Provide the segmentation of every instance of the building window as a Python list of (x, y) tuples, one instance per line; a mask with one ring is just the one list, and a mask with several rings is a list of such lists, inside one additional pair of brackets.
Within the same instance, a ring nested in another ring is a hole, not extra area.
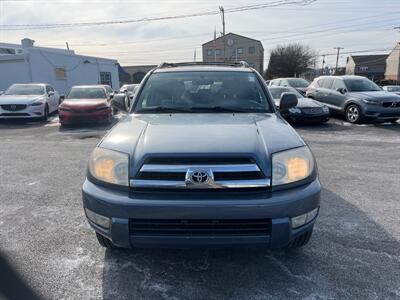
[(56, 79), (61, 80), (65, 80), (66, 78), (66, 72), (65, 68), (55, 68), (55, 71)]
[(243, 54), (243, 48), (237, 48), (237, 54)]
[(216, 49), (215, 52), (216, 55), (221, 55), (221, 49)]
[(0, 54), (15, 54), (15, 49), (7, 48), (0, 48)]
[(249, 52), (250, 54), (254, 54), (255, 52), (255, 47), (251, 46), (253, 47), (249, 47)]
[(111, 88), (112, 86), (111, 73), (109, 72), (100, 72), (100, 83), (102, 84), (109, 85)]
[(208, 49), (207, 52), (207, 56), (212, 56), (213, 54), (213, 50), (212, 49)]

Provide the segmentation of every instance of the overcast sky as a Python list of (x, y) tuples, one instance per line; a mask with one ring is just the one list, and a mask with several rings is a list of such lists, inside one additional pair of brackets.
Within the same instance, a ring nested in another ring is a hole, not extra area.
[[(267, 67), (270, 50), (278, 44), (284, 44), (292, 42), (300, 42), (310, 46), (320, 54), (336, 52), (333, 48), (339, 46), (344, 47), (343, 52), (363, 50), (381, 50), (369, 53), (387, 53), (400, 39), (400, 32), (392, 28), (400, 25), (400, 0), (317, 0), (307, 6), (288, 5), (272, 8), (267, 8), (226, 14), (226, 32), (232, 32), (261, 40), (265, 49), (265, 62)], [(32, 30), (0, 30), (0, 42), (19, 43), (22, 38), (29, 37), (36, 41), (35, 45), (65, 48), (66, 40), (77, 53), (117, 59), (122, 65), (157, 64), (163, 61), (193, 61), (194, 50), (197, 49), (197, 60), (201, 60), (201, 44), (212, 39), (215, 26), (218, 33), (222, 31), (221, 19), (219, 15), (213, 15), (181, 19), (98, 26)], [(144, 1), (82, 0), (44, 0), (0, 0), (0, 25), (17, 24), (69, 23), (90, 21), (123, 20), (182, 15), (210, 11), (218, 11), (218, 6), (223, 5), (225, 9), (247, 5), (272, 2), (277, 0), (231, 0), (227, 1), (207, 0), (150, 0)], [(326, 58), (328, 65), (334, 65), (336, 57), (332, 55)], [(344, 65), (348, 54), (342, 54), (340, 58), (340, 65)]]

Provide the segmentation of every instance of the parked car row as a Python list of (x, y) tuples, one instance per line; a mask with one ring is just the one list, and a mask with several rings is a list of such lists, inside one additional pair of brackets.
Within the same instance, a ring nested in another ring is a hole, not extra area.
[[(0, 118), (31, 118), (47, 120), (50, 114), (58, 111), (60, 123), (64, 125), (83, 122), (88, 123), (94, 122), (99, 123), (103, 122), (110, 123), (114, 112), (111, 104), (113, 97), (121, 97), (126, 98), (127, 106), (130, 106), (130, 100), (133, 96), (137, 88), (135, 85), (132, 90), (129, 86), (124, 93), (115, 93), (109, 85), (85, 85), (72, 87), (67, 96), (61, 95), (50, 85), (42, 83), (36, 84), (12, 84), (5, 92), (0, 94)], [(130, 91), (125, 93), (128, 89)]]
[[(373, 120), (395, 122), (400, 118), (400, 87), (396, 86), (387, 86), (382, 88), (367, 78), (360, 76), (347, 75), (343, 76), (322, 76), (315, 78), (313, 82), (307, 86), (304, 90), (301, 88), (307, 98), (313, 99), (328, 107), (331, 111), (343, 114), (346, 120), (351, 123), (361, 123)], [(271, 90), (276, 86), (296, 88), (299, 84), (291, 78), (282, 78), (269, 81), (268, 85)], [(300, 100), (299, 103), (304, 102), (304, 100)], [(291, 82), (296, 82), (293, 86)], [(291, 92), (296, 93), (293, 89)]]

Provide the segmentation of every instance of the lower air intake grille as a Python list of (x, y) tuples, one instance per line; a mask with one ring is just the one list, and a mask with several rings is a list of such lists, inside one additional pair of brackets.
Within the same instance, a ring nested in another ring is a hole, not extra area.
[(139, 236), (148, 235), (200, 235), (270, 235), (271, 231), (271, 219), (226, 219), (228, 220), (198, 219), (187, 220), (185, 219), (130, 219), (129, 224), (130, 234)]

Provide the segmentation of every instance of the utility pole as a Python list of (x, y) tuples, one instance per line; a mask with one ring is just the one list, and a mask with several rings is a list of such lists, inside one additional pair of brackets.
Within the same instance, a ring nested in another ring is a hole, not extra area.
[(66, 45), (68, 52), (70, 50), (69, 47), (68, 41), (67, 43), (66, 41)]
[[(400, 84), (399, 83), (400, 71), (400, 60), (399, 63), (397, 67), (396, 81), (396, 85)], [(399, 51), (399, 58), (400, 56), (400, 43), (396, 43), (398, 44), (396, 45), (395, 50), (397, 47), (397, 51)], [(395, 30), (399, 30), (399, 34), (400, 32), (400, 26), (398, 26), (394, 27)]]
[(223, 6), (219, 6), (219, 11), (220, 9), (222, 19), (223, 33), (223, 42), (224, 44), (223, 57), (225, 63), (225, 59), (226, 53), (225, 55), (226, 50), (225, 33), (225, 25), (224, 10)]
[(332, 49), (337, 49), (337, 56), (336, 63), (335, 72), (335, 76), (337, 73), (338, 66), (338, 62), (340, 51), (341, 50), (345, 48), (342, 47), (336, 47)]
[(322, 66), (321, 71), (322, 75), (324, 75), (325, 61), (325, 54), (323, 54), (322, 57)]

